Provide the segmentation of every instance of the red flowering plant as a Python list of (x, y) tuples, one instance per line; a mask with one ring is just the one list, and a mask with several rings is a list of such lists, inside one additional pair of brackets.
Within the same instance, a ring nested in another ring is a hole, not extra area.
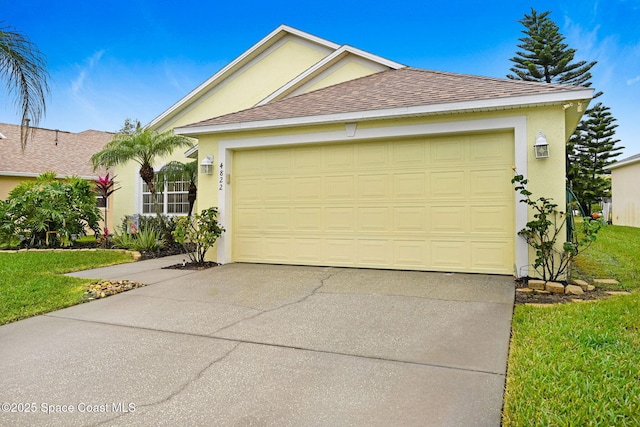
[(104, 177), (99, 176), (95, 184), (96, 188), (96, 192), (103, 198), (105, 204), (104, 227), (104, 237), (106, 245), (108, 247), (109, 231), (107, 225), (107, 216), (106, 212), (107, 206), (107, 198), (121, 187), (116, 187), (115, 174), (112, 178), (108, 172)]

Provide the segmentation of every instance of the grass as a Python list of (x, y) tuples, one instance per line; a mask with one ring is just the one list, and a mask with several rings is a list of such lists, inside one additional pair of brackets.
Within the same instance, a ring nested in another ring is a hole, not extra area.
[(64, 276), (64, 273), (132, 261), (131, 256), (122, 252), (97, 250), (99, 251), (42, 251), (11, 253), (0, 253), (0, 325), (77, 304), (81, 302), (88, 280)]
[(620, 289), (633, 290), (640, 288), (640, 241), (640, 228), (617, 226), (608, 226), (601, 229), (593, 246), (579, 256), (576, 260), (577, 273), (590, 279), (597, 278), (615, 278), (621, 282)]
[(640, 230), (628, 227), (609, 226), (600, 231), (597, 242), (586, 252), (580, 255), (577, 265), (581, 273), (588, 277), (619, 279), (621, 289), (637, 290), (628, 296), (620, 296), (589, 303), (560, 304), (550, 307), (517, 306), (514, 312), (503, 418), (503, 426), (636, 426), (640, 425), (640, 293), (640, 280), (637, 261), (640, 257)]

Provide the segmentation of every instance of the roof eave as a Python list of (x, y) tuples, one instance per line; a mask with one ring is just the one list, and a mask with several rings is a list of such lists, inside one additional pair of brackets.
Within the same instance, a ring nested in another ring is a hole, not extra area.
[(607, 166), (603, 169), (613, 170), (621, 167), (628, 166), (633, 164), (640, 163), (640, 155), (636, 155), (626, 159), (622, 159), (622, 160)]
[(179, 127), (174, 129), (175, 134), (194, 136), (216, 133), (268, 129), (300, 126), (363, 121), (381, 119), (387, 119), (427, 115), (516, 108), (563, 103), (568, 101), (587, 100), (592, 99), (594, 90), (586, 87), (585, 89), (543, 94), (446, 103), (423, 105), (375, 110), (370, 110), (321, 115), (233, 123), (216, 125), (192, 126)]

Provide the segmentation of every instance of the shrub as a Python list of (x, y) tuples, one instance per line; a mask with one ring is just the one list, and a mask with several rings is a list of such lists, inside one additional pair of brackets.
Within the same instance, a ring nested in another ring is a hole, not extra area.
[(555, 281), (570, 272), (575, 258), (581, 251), (589, 247), (596, 239), (596, 234), (604, 223), (597, 220), (592, 221), (587, 218), (582, 222), (583, 229), (578, 238), (577, 232), (562, 245), (562, 249), (557, 248), (557, 237), (563, 232), (568, 214), (557, 209), (558, 205), (552, 202), (550, 198), (540, 197), (535, 200), (531, 199), (532, 193), (528, 191), (526, 186), (529, 181), (521, 175), (515, 175), (511, 181), (515, 186), (515, 191), (520, 193), (523, 197), (520, 201), (530, 206), (534, 211), (533, 220), (529, 221), (524, 228), (518, 232), (535, 251), (536, 257), (533, 266), (543, 280), (548, 281)]
[[(61, 241), (70, 241), (71, 235), (84, 235), (87, 228), (91, 229), (97, 234), (99, 230), (100, 211), (96, 205), (96, 197), (89, 182), (78, 177), (71, 177), (64, 180), (57, 180), (54, 172), (48, 172), (41, 175), (34, 181), (27, 181), (23, 182), (12, 190), (2, 208), (4, 212), (2, 227), (5, 232), (25, 236), (25, 245), (30, 246), (43, 246), (47, 240), (47, 232), (57, 232)], [(12, 222), (12, 226), (7, 225), (8, 220)]]
[(220, 225), (217, 220), (217, 216), (218, 212), (216, 208), (210, 208), (202, 211), (201, 214), (195, 214), (192, 218), (186, 217), (177, 217), (175, 230), (173, 232), (176, 242), (182, 245), (192, 262), (204, 264), (206, 252), (214, 245), (216, 241), (225, 230)]

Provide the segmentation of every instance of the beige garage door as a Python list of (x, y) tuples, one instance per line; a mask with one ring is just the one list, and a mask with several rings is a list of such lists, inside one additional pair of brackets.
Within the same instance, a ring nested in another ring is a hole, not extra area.
[(514, 157), (513, 133), (500, 133), (448, 136), (403, 140), (352, 143), (239, 151), (234, 153), (232, 189), (233, 195), (232, 256), (234, 261), (465, 272), (513, 273), (514, 257), (514, 192), (510, 182)]

